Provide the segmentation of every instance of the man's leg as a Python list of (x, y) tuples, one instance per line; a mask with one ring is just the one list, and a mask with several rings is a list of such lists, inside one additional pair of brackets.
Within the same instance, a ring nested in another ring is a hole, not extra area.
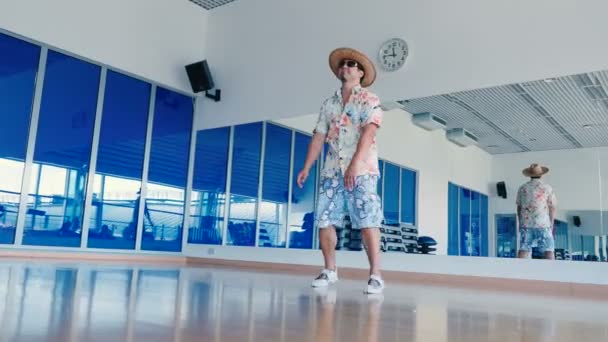
[(381, 294), (384, 288), (384, 284), (380, 272), (380, 232), (379, 227), (381, 226), (383, 217), (380, 197), (376, 193), (378, 176), (363, 175), (356, 178), (354, 191), (348, 191), (348, 199), (347, 203), (353, 229), (361, 229), (362, 239), (365, 245), (370, 267), (370, 279), (369, 277), (366, 293), (371, 294)]
[(532, 253), (524, 250), (519, 250), (518, 253), (518, 258), (525, 259), (529, 259)]
[(319, 235), (320, 243), (324, 259), (325, 269), (332, 270), (336, 270), (336, 262), (335, 253), (337, 241), (336, 229), (332, 226), (327, 227), (319, 229)]
[(552, 229), (544, 229), (540, 231), (542, 231), (542, 235), (539, 248), (540, 247), (542, 248), (543, 252), (544, 259), (553, 260), (555, 259), (554, 253), (555, 247), (555, 240), (553, 234)]
[(523, 259), (527, 259), (531, 258), (532, 244), (533, 237), (530, 230), (526, 228), (519, 228), (519, 243), (518, 258)]
[(381, 276), (380, 255), (380, 230), (377, 228), (363, 228), (361, 231), (364, 244), (365, 244), (370, 267), (370, 276), (372, 275)]
[(338, 281), (335, 253), (337, 238), (335, 227), (334, 225), (339, 224), (344, 216), (344, 192), (343, 183), (338, 179), (326, 178), (322, 178), (315, 214), (316, 220), (316, 224), (319, 228), (319, 239), (324, 258), (325, 268), (318, 277), (313, 280), (312, 287), (325, 287)]

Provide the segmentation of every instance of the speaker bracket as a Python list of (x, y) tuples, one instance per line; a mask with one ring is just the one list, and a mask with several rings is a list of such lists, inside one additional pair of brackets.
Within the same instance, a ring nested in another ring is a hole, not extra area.
[(215, 94), (210, 94), (209, 91), (205, 91), (205, 96), (212, 99), (216, 102), (219, 102), (221, 99), (221, 89), (215, 89)]

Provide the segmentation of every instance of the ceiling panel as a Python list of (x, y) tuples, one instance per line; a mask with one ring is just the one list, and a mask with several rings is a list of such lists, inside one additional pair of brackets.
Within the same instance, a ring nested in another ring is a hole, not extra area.
[(457, 127), (469, 130), (479, 138), (479, 146), (491, 154), (565, 149), (604, 146), (608, 145), (608, 71), (601, 71), (544, 80), (514, 84), (414, 99), (399, 101), (409, 113), (431, 112), (445, 119), (448, 123), (448, 129)]
[(236, 0), (189, 0), (192, 2), (202, 7), (207, 10), (210, 10), (217, 7), (225, 5), (234, 1)]

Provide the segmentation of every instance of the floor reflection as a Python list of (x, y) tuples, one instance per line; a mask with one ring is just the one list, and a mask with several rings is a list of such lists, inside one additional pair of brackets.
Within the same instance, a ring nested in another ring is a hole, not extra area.
[(391, 285), (383, 296), (367, 296), (362, 294), (362, 282), (342, 281), (336, 289), (314, 290), (308, 286), (309, 276), (269, 274), (218, 269), (94, 266), (86, 264), (58, 265), (48, 263), (30, 264), (4, 262), (0, 263), (0, 341), (289, 341), (514, 341), (602, 341), (608, 338), (607, 303), (443, 288)]

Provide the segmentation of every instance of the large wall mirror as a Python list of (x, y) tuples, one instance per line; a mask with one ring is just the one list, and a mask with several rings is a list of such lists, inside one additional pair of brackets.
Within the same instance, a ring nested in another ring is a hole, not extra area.
[[(516, 258), (521, 245), (516, 202), (520, 187), (532, 179), (523, 174), (523, 170), (535, 162), (550, 169), (539, 181), (551, 186), (556, 196), (554, 225), (555, 259), (562, 260), (600, 262), (607, 262), (608, 208), (608, 71), (599, 71), (422, 98), (399, 101), (410, 114), (431, 113), (447, 122), (446, 131), (462, 128), (471, 133), (477, 141), (475, 145), (491, 154), (491, 182), (485, 190), (488, 197), (487, 218), (490, 234), (483, 238), (476, 223), (482, 215), (469, 190), (450, 183), (449, 200), (448, 255), (484, 256), (483, 246), (486, 242), (490, 251), (487, 255), (505, 258)], [(530, 258), (543, 259), (542, 247), (533, 247)]]

